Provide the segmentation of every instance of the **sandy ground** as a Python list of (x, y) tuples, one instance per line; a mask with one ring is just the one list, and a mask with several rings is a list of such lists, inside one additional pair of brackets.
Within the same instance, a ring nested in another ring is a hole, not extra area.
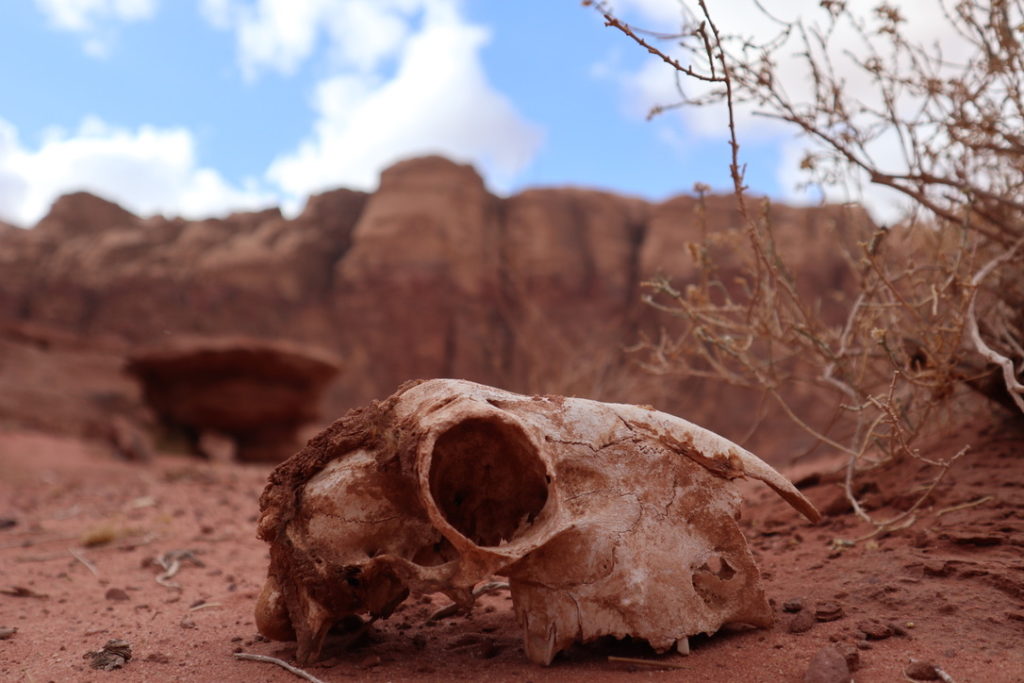
[[(774, 628), (693, 638), (691, 656), (657, 656), (642, 643), (602, 641), (565, 652), (547, 669), (525, 660), (507, 591), (485, 598), (472, 613), (433, 622), (426, 618), (448, 600), (441, 596), (412, 597), (398, 612), (345, 650), (340, 639), (327, 649), (327, 659), (307, 671), (324, 681), (375, 680), (615, 681), (619, 680), (802, 681), (814, 654), (831, 645), (856, 665), (856, 681), (902, 681), (911, 659), (933, 663), (953, 681), (1024, 682), (1024, 434), (1007, 426), (985, 433), (957, 433), (937, 443), (933, 455), (948, 458), (947, 449), (968, 439), (974, 446), (915, 512), (913, 526), (847, 546), (833, 541), (862, 536), (872, 529), (847, 510), (834, 474), (839, 463), (824, 461), (790, 472), (813, 501), (831, 514), (819, 526), (811, 526), (769, 492), (750, 486), (744, 523), (778, 616)], [(270, 468), (205, 462), (165, 454), (146, 464), (120, 462), (97, 446), (38, 433), (0, 433), (0, 679), (7, 681), (299, 681), (275, 665), (234, 659), (235, 651), (290, 658), (295, 644), (263, 641), (256, 633), (252, 610), (266, 570), (267, 550), (254, 534), (258, 496)], [(860, 478), (858, 488), (872, 515), (884, 520), (909, 508), (927, 487), (936, 471), (913, 461)], [(86, 656), (114, 638), (128, 642), (132, 657), (120, 670), (92, 670)], [(652, 665), (609, 661), (609, 656), (647, 659)]]

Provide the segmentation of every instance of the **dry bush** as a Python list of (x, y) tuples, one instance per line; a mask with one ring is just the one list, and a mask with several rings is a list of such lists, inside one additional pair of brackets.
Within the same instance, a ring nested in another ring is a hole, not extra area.
[[(740, 278), (721, 279), (711, 254), (715, 235), (692, 249), (701, 275), (678, 289), (666, 280), (649, 283), (651, 303), (679, 322), (674, 332), (646, 345), (652, 369), (723, 381), (768, 394), (796, 424), (825, 444), (848, 455), (847, 492), (858, 514), (875, 525), (875, 533), (908, 523), (957, 456), (939, 462), (926, 459), (917, 448), (921, 439), (954, 417), (960, 400), (973, 389), (1017, 414), (1024, 414), (1024, 143), (1024, 10), (1020, 1), (996, 0), (933, 1), (956, 38), (956, 54), (944, 55), (939, 44), (918, 44), (909, 39), (899, 8), (884, 3), (859, 14), (841, 0), (822, 0), (816, 17), (784, 22), (762, 10), (777, 32), (763, 41), (720, 31), (703, 0), (691, 8), (682, 3), (681, 31), (669, 35), (646, 32), (620, 21), (607, 3), (593, 3), (611, 26), (669, 64), (679, 77), (680, 102), (656, 108), (651, 115), (679, 106), (722, 106), (727, 111), (732, 149), (730, 169), (746, 235), (739, 249), (746, 263)], [(822, 312), (819, 293), (803, 291), (779, 247), (762, 203), (746, 196), (735, 121), (741, 108), (787, 123), (806, 138), (809, 150), (800, 166), (823, 188), (884, 186), (906, 199), (911, 210), (899, 224), (838, 241), (855, 284), (836, 321)], [(894, 519), (876, 520), (861, 507), (852, 492), (856, 475), (891, 459), (917, 458), (937, 468), (934, 483), (910, 510)], [(813, 420), (793, 408), (790, 388), (811, 385), (832, 419)], [(801, 83), (787, 83), (781, 64), (792, 65), (801, 62), (805, 76)], [(700, 94), (687, 97), (688, 83)]]

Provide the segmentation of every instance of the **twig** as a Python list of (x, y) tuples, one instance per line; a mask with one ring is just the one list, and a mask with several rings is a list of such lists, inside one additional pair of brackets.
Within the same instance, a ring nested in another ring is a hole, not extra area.
[(166, 571), (156, 576), (155, 580), (159, 584), (167, 588), (175, 590), (180, 590), (181, 586), (177, 583), (169, 580), (180, 570), (180, 561), (177, 559), (173, 559), (167, 565), (161, 564)]
[(1001, 368), (1006, 390), (1020, 411), (1024, 414), (1024, 385), (1017, 380), (1012, 360), (991, 348), (981, 337), (975, 310), (977, 290), (981, 283), (995, 268), (1013, 257), (1017, 250), (1024, 242), (1023, 236), (1014, 243), (1012, 247), (987, 263), (976, 273), (971, 282), (973, 289), (968, 307), (967, 316), (968, 332), (977, 352), (991, 363)]
[(604, 18), (607, 26), (616, 28), (648, 51), (652, 55), (659, 58), (678, 72), (698, 80), (710, 83), (720, 83), (724, 80), (715, 74), (709, 75), (698, 72), (693, 68), (682, 64), (672, 57), (651, 44), (636, 34), (631, 26), (623, 22), (608, 12), (606, 8), (599, 6), (597, 8)]
[(192, 612), (205, 609), (221, 607), (221, 603), (217, 602), (210, 602), (208, 603), (203, 603), (189, 608), (189, 611)]
[(816, 430), (799, 417), (792, 409), (788, 403), (773, 387), (768, 390), (790, 419), (806, 432), (823, 443), (850, 455), (858, 455), (857, 452), (841, 444)]
[(99, 573), (97, 567), (82, 554), (73, 548), (68, 548), (68, 552), (78, 561), (86, 567), (93, 575), (98, 577)]
[(155, 558), (155, 562), (165, 570), (155, 578), (156, 582), (165, 587), (175, 590), (181, 590), (181, 586), (177, 583), (169, 580), (180, 571), (182, 561), (187, 560), (200, 567), (204, 566), (202, 562), (195, 557), (194, 551), (190, 550), (173, 550)]
[(935, 517), (939, 517), (947, 513), (966, 509), (980, 505), (993, 499), (992, 495), (987, 495), (976, 500), (945, 508), (935, 513)]
[[(969, 445), (965, 446), (947, 461), (941, 464), (942, 469), (925, 491), (908, 510), (888, 520), (880, 522), (873, 522), (876, 526), (876, 530), (848, 542), (854, 544), (861, 541), (868, 540), (882, 533), (910, 527), (916, 520), (915, 512), (931, 495), (938, 485), (942, 481), (952, 465), (970, 449)], [(901, 521), (903, 524), (898, 525)]]
[(844, 492), (847, 499), (851, 504), (855, 513), (863, 520), (874, 525), (875, 523), (871, 517), (863, 508), (852, 489), (853, 474), (856, 468), (856, 463), (858, 459), (858, 455), (854, 454), (849, 457), (844, 478)]
[(636, 658), (613, 656), (608, 656), (608, 662), (624, 663), (661, 668), (667, 668), (684, 670), (692, 667), (666, 661), (652, 660)]
[(280, 659), (273, 657), (262, 655), (238, 652), (240, 653), (234, 653), (234, 658), (239, 659), (275, 664), (296, 676), (312, 683), (325, 683), (325, 682), (309, 673), (291, 665)]

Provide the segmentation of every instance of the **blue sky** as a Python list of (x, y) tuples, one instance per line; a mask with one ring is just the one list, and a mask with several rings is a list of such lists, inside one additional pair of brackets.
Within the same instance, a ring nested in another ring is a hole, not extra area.
[[(672, 75), (574, 0), (7, 0), (0, 27), (0, 219), (27, 227), (35, 222), (58, 194), (86, 188), (141, 214), (164, 213), (198, 217), (279, 203), (294, 212), (309, 194), (340, 185), (372, 190), (380, 170), (399, 158), (435, 151), (475, 164), (493, 191), (505, 194), (530, 186), (574, 185), (603, 188), (658, 199), (691, 189), (695, 181), (728, 188), (728, 153), (721, 115), (670, 114), (647, 123), (643, 116), (650, 105), (670, 99)], [(779, 165), (795, 158), (784, 151), (793, 138), (771, 127), (741, 132), (751, 188), (777, 197), (791, 192), (790, 172)], [(628, 19), (656, 27), (671, 26), (678, 9), (677, 0), (621, 0), (618, 4)]]

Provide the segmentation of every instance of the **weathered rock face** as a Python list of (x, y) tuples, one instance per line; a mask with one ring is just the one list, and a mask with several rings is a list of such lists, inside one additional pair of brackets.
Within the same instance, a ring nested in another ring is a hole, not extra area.
[[(654, 317), (639, 301), (638, 282), (661, 272), (683, 279), (692, 273), (689, 244), (740, 226), (731, 198), (709, 196), (702, 210), (693, 198), (681, 197), (659, 204), (583, 189), (532, 189), (505, 199), (491, 195), (473, 168), (431, 156), (399, 163), (383, 173), (379, 189), (371, 195), (340, 189), (311, 198), (302, 214), (289, 221), (275, 209), (195, 222), (161, 218), (138, 218), (106, 201), (82, 193), (62, 198), (34, 230), (0, 230), (0, 321), (32, 322), (91, 338), (108, 334), (130, 345), (160, 343), (179, 335), (237, 335), (314, 344), (345, 358), (345, 370), (327, 392), (327, 416), (381, 396), (406, 379), (417, 377), (459, 377), (529, 393), (549, 392), (611, 400), (647, 402), (704, 419), (695, 404), (705, 400), (659, 380), (644, 379), (631, 368), (621, 349), (635, 341), (641, 327), (656, 335), (665, 318)], [(841, 258), (834, 248), (835, 233), (867, 220), (863, 212), (831, 207), (808, 209), (774, 207), (772, 215), (778, 240), (800, 244), (799, 276), (811, 292), (842, 285)], [(708, 425), (728, 435), (729, 429), (712, 420)]]
[[(653, 208), (649, 222), (649, 228), (640, 250), (639, 269), (643, 276), (667, 275), (680, 282), (696, 275), (689, 245), (707, 240), (722, 282), (730, 284), (741, 267), (729, 245), (745, 240), (743, 220), (732, 196), (709, 196), (701, 203), (694, 197), (680, 195)], [(836, 206), (794, 207), (773, 203), (764, 215), (773, 228), (778, 251), (790, 260), (794, 254), (799, 256), (795, 271), (798, 286), (807, 293), (845, 292), (850, 283), (843, 278), (847, 272), (839, 247), (850, 246), (859, 229), (870, 224), (863, 210)], [(757, 202), (751, 199), (751, 210), (761, 212)]]
[(339, 364), (323, 354), (294, 344), (271, 343), (248, 339), (220, 338), (216, 340), (179, 341), (171, 346), (134, 353), (126, 370), (141, 381), (147, 403), (168, 423), (186, 430), (198, 446), (200, 438), (206, 431), (224, 434), (234, 439), (239, 460), (279, 462), (291, 455), (299, 446), (298, 429), (318, 417), (320, 400), (324, 389), (338, 371)]
[(94, 236), (108, 231), (112, 228), (121, 228), (130, 227), (139, 223), (139, 218), (114, 203), (85, 192), (77, 192), (59, 197), (51, 207), (50, 212), (37, 224), (36, 229), (40, 235), (55, 240)]
[(19, 427), (80, 436), (107, 442), (118, 430), (118, 423), (128, 422), (137, 425), (145, 423), (148, 417), (141, 400), (141, 392), (132, 380), (121, 373), (124, 345), (111, 338), (95, 338), (84, 340), (76, 334), (25, 323), (0, 326), (0, 428)]
[(352, 247), (336, 265), (331, 308), (345, 347), (353, 352), (352, 366), (361, 368), (363, 377), (351, 377), (357, 394), (371, 396), (381, 388), (418, 375), (477, 376), (497, 371), (502, 358), (492, 344), (501, 344), (502, 313), (496, 306), (499, 293), (499, 201), (487, 192), (480, 177), (470, 168), (433, 157), (402, 162), (382, 174), (380, 188), (369, 200), (353, 234)]
[(363, 193), (340, 190), (311, 198), (303, 214), (289, 222), (275, 209), (195, 222), (160, 218), (140, 219), (103, 200), (82, 193), (62, 198), (34, 230), (23, 231), (0, 244), (0, 270), (10, 274), (0, 286), (0, 314), (88, 334), (111, 332), (134, 342), (151, 343), (166, 337), (167, 333), (241, 333), (311, 340), (327, 335), (328, 326), (320, 314), (336, 261), (348, 248), (350, 235), (367, 196)]

